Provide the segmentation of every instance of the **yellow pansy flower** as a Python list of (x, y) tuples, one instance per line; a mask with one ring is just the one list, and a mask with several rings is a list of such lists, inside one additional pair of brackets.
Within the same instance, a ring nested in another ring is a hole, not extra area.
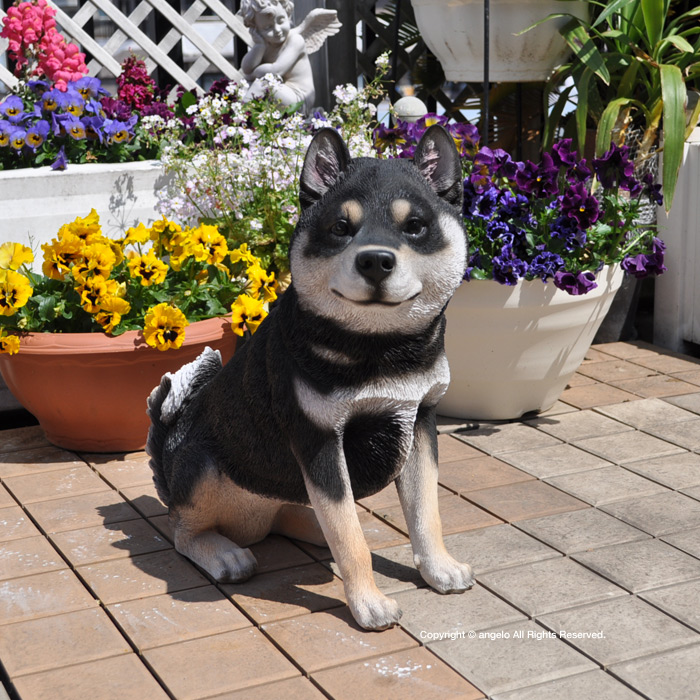
[(231, 251), (230, 254), (230, 259), (233, 264), (242, 261), (249, 265), (261, 262), (249, 249), (247, 244), (243, 243), (238, 248)]
[(0, 246), (0, 269), (5, 269), (16, 270), (26, 263), (30, 263), (35, 259), (30, 248), (18, 243), (9, 242)]
[(62, 226), (59, 232), (59, 237), (61, 236), (61, 232), (64, 231), (78, 237), (87, 243), (92, 243), (95, 237), (102, 237), (101, 228), (98, 212), (93, 208), (90, 213), (85, 217), (78, 217), (71, 223)]
[(191, 252), (198, 261), (214, 265), (222, 262), (228, 253), (228, 248), (225, 237), (220, 234), (217, 227), (211, 225), (203, 224), (190, 232), (190, 238)]
[(264, 307), (263, 301), (255, 299), (247, 294), (240, 294), (231, 307), (232, 314), (231, 319), (231, 324), (233, 332), (242, 337), (246, 327), (253, 334), (258, 328), (260, 324), (268, 314)]
[(150, 286), (156, 284), (160, 284), (165, 280), (168, 270), (168, 266), (156, 256), (152, 250), (144, 255), (136, 255), (131, 258), (128, 263), (128, 267), (132, 278), (140, 277), (141, 286)]
[(82, 260), (75, 263), (72, 271), (75, 278), (82, 280), (89, 274), (98, 274), (106, 278), (110, 275), (113, 268), (117, 263), (117, 258), (113, 250), (110, 246), (103, 243), (94, 243), (84, 247)]
[(170, 221), (164, 215), (161, 220), (155, 221), (150, 228), (150, 237), (155, 243), (157, 250), (163, 249), (169, 252), (173, 248), (175, 236), (182, 231), (182, 227), (174, 222)]
[(15, 354), (19, 351), (20, 345), (20, 340), (18, 336), (6, 334), (0, 330), (0, 353), (3, 353), (11, 355)]
[(161, 351), (181, 347), (185, 337), (185, 327), (190, 324), (181, 310), (166, 303), (161, 303), (149, 309), (145, 317), (143, 334), (145, 340), (148, 345)]
[(87, 313), (97, 313), (100, 309), (101, 302), (107, 297), (112, 296), (120, 296), (120, 285), (114, 280), (105, 279), (102, 275), (97, 274), (90, 277), (85, 278), (76, 288), (81, 300), (81, 304)]
[(11, 270), (0, 270), (0, 315), (11, 316), (15, 314), (17, 310), (25, 305), (31, 296), (33, 291), (29, 279), (23, 275)]
[(248, 293), (252, 296), (259, 297), (261, 290), (263, 295), (263, 302), (269, 302), (274, 301), (277, 297), (277, 290), (278, 284), (275, 278), (274, 272), (267, 272), (257, 263), (248, 267), (246, 273), (248, 277), (249, 281)]
[(131, 227), (126, 230), (124, 238), (124, 245), (135, 244), (144, 244), (151, 239), (151, 231), (143, 223), (139, 223), (137, 227)]
[(95, 316), (95, 320), (100, 324), (106, 333), (112, 333), (115, 327), (119, 325), (123, 316), (130, 311), (131, 305), (126, 300), (116, 296), (109, 296), (100, 300), (99, 309)]

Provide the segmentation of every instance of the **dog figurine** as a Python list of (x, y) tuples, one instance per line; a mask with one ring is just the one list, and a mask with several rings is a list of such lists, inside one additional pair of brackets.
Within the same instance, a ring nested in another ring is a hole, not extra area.
[(309, 146), (300, 178), (301, 216), (290, 247), (291, 285), (252, 338), (241, 346), (223, 369), (219, 354), (209, 349), (174, 375), (166, 374), (147, 400), (151, 422), (147, 447), (159, 497), (169, 508), (175, 548), (219, 581), (242, 582), (255, 573), (256, 559), (247, 547), (273, 533), (329, 547), (340, 571), (351, 613), (362, 628), (380, 630), (396, 625), (401, 614), (397, 603), (380, 592), (373, 579), (371, 557), (353, 503), (395, 482), (408, 527), (415, 563), (425, 581), (440, 593), (463, 592), (474, 584), (471, 568), (454, 560), (445, 549), (438, 507), (436, 405), (448, 386), (449, 373), (443, 345), (445, 307), (463, 276), (467, 255), (466, 235), (461, 221), (462, 183), (460, 160), (452, 139), (441, 126), (428, 128), (412, 160), (351, 159), (343, 139), (332, 128), (319, 131)]

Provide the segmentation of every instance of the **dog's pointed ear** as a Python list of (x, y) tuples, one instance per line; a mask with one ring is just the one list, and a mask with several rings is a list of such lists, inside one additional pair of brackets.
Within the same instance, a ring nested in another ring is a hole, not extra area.
[(324, 128), (316, 134), (310, 144), (306, 154), (300, 177), (300, 202), (303, 209), (318, 201), (325, 193), (338, 179), (347, 166), (350, 160), (350, 155), (347, 147), (338, 132), (331, 128)]
[(439, 197), (451, 204), (461, 209), (463, 197), (463, 178), (460, 157), (453, 139), (442, 126), (437, 124), (428, 128), (418, 144), (414, 157), (414, 163)]

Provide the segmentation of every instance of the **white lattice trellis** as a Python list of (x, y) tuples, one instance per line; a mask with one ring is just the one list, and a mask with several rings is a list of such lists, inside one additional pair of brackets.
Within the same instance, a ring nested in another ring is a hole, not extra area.
[[(145, 59), (150, 74), (158, 65), (171, 76), (174, 82), (190, 90), (199, 90), (198, 80), (207, 72), (213, 70), (233, 80), (240, 79), (241, 74), (221, 52), (238, 36), (248, 45), (253, 44), (250, 35), (242, 20), (225, 7), (220, 0), (197, 0), (181, 15), (164, 0), (142, 0), (128, 16), (123, 13), (109, 0), (87, 0), (72, 17), (67, 14), (51, 0), (47, 2), (56, 9), (56, 19), (61, 31), (68, 41), (72, 41), (94, 57), (88, 64), (90, 75), (97, 75), (105, 71), (116, 77), (121, 71), (120, 62), (113, 57), (126, 42), (134, 48), (134, 52)], [(84, 26), (99, 13), (110, 19), (117, 29), (104, 43), (99, 43), (84, 30)], [(171, 28), (157, 44), (140, 28), (154, 12), (158, 12)], [(198, 56), (186, 70), (177, 65), (167, 54), (181, 41), (188, 42), (187, 47)], [(218, 18), (216, 26), (221, 29), (210, 43), (197, 28), (204, 26), (203, 14), (208, 10)], [(11, 88), (18, 82), (15, 77), (0, 61), (0, 82)], [(0, 56), (7, 48), (7, 41), (0, 38)], [(6, 14), (0, 9), (0, 18)]]

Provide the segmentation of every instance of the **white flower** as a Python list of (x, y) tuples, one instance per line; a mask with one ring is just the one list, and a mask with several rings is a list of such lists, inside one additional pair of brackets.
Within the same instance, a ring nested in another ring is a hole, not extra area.
[(388, 69), (390, 62), (390, 52), (385, 52), (378, 56), (375, 62), (375, 66), (380, 69)]
[(252, 219), (249, 223), (250, 228), (257, 231), (261, 231), (263, 227), (262, 222), (256, 219)]

